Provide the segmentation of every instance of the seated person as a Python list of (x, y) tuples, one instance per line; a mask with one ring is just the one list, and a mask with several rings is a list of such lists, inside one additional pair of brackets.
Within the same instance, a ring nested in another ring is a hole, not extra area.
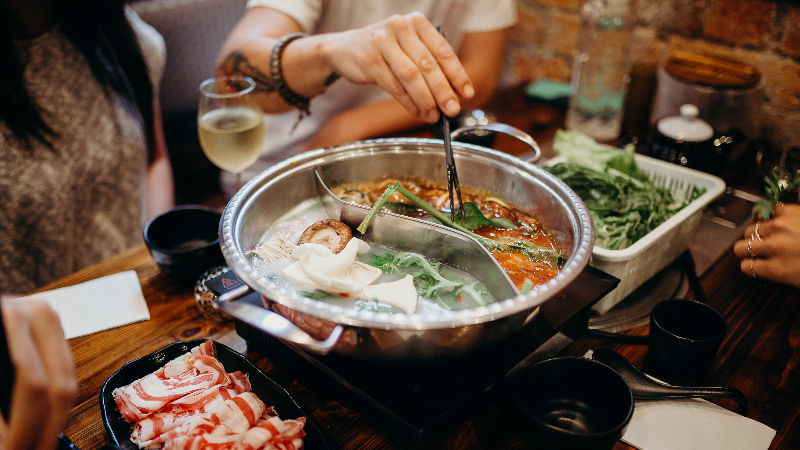
[[(245, 75), (255, 79), (262, 94), (261, 104), (266, 116), (267, 142), (261, 158), (242, 178), (247, 180), (277, 162), (306, 150), (383, 136), (437, 121), (440, 108), (449, 116), (456, 116), (462, 108), (482, 106), (490, 99), (497, 85), (503, 68), (507, 31), (516, 22), (516, 3), (512, 0), (485, 0), (463, 1), (441, 0), (409, 1), (382, 0), (365, 3), (352, 0), (249, 0), (247, 11), (226, 42), (218, 62), (218, 75)], [(223, 174), (223, 186), (232, 186), (230, 174)], [(441, 25), (442, 36), (435, 25)]]
[(164, 41), (158, 33), (142, 21), (122, 0), (25, 1), (0, 0), (0, 47), (7, 70), (0, 71), (0, 195), (2, 206), (0, 223), (0, 292), (21, 295), (140, 243), (144, 220), (173, 206), (172, 175), (162, 133), (157, 88), (165, 60)]

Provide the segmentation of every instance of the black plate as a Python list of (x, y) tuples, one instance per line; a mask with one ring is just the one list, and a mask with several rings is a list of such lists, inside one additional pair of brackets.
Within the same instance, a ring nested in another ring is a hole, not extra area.
[[(137, 446), (130, 441), (131, 424), (125, 420), (116, 409), (116, 404), (112, 396), (114, 389), (127, 385), (157, 370), (171, 360), (178, 357), (204, 342), (204, 339), (172, 343), (155, 352), (125, 364), (105, 382), (100, 394), (100, 406), (105, 428), (113, 443), (125, 449), (138, 450)], [(224, 345), (214, 341), (218, 359), (223, 365), (227, 372), (240, 371), (249, 375), (252, 391), (268, 406), (273, 406), (282, 419), (295, 419), (303, 415), (308, 419), (304, 428), (307, 435), (304, 440), (305, 450), (326, 450), (330, 448), (320, 429), (308, 414), (304, 413), (288, 392), (272, 380), (246, 357)]]

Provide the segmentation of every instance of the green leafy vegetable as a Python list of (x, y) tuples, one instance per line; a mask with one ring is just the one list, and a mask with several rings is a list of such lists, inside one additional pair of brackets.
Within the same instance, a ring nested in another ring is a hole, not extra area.
[(416, 206), (405, 203), (399, 202), (386, 202), (383, 206), (384, 209), (390, 212), (402, 215), (410, 216), (419, 211), (420, 210)]
[(567, 157), (568, 161), (544, 168), (566, 183), (584, 202), (594, 221), (597, 245), (610, 250), (617, 250), (627, 248), (671, 217), (706, 191), (695, 188), (687, 200), (681, 201), (674, 198), (670, 191), (651, 182), (645, 173), (636, 164), (633, 145), (626, 146), (622, 151), (610, 146), (596, 143), (593, 139), (580, 133), (558, 130), (553, 150), (558, 154)]
[(384, 256), (372, 255), (372, 260), (369, 264), (380, 269), (386, 273), (396, 272), (404, 276), (409, 273), (414, 279), (415, 286), (422, 297), (435, 301), (446, 309), (452, 309), (446, 302), (447, 299), (457, 299), (460, 294), (466, 294), (482, 306), (487, 304), (485, 299), (488, 295), (479, 282), (468, 283), (463, 280), (450, 280), (441, 273), (441, 267), (439, 263), (429, 261), (422, 255), (411, 252), (402, 252), (395, 255), (389, 254)]
[[(441, 223), (446, 226), (456, 229), (469, 235), (475, 239), (490, 251), (519, 251), (535, 262), (546, 262), (556, 268), (561, 258), (559, 253), (550, 248), (540, 246), (532, 242), (520, 239), (515, 239), (507, 237), (492, 239), (476, 234), (469, 227), (476, 221), (475, 217), (470, 218), (470, 213), (467, 213), (467, 207), (469, 203), (465, 203), (465, 212), (468, 220), (457, 220), (453, 221), (446, 215), (437, 210), (404, 187), (398, 180), (389, 186), (378, 200), (371, 208), (369, 213), (357, 228), (358, 232), (365, 233), (369, 225), (388, 198), (396, 192), (399, 192), (420, 208), (432, 216)], [(461, 218), (460, 213), (456, 218)]]
[(768, 220), (774, 215), (774, 206), (782, 201), (784, 196), (789, 192), (800, 186), (800, 172), (797, 173), (794, 178), (788, 177), (781, 177), (780, 169), (776, 167), (773, 171), (772, 178), (765, 176), (765, 191), (767, 198), (758, 202), (753, 210), (753, 217), (757, 217), (763, 220)]
[(478, 207), (474, 204), (470, 202), (465, 202), (464, 207), (465, 219), (460, 212), (455, 216), (455, 221), (460, 222), (467, 228), (472, 231), (482, 226), (491, 226), (499, 228), (509, 229), (516, 228), (513, 222), (504, 218), (500, 218), (490, 219), (484, 216)]
[[(597, 170), (602, 171), (610, 166), (629, 175), (634, 175), (626, 171), (624, 167), (636, 167), (632, 156), (636, 147), (632, 144), (627, 145), (622, 153), (619, 148), (605, 144), (599, 143), (592, 138), (582, 133), (574, 131), (557, 130), (554, 137), (553, 148), (555, 153), (566, 158), (572, 162)], [(610, 163), (611, 159), (615, 161)]]

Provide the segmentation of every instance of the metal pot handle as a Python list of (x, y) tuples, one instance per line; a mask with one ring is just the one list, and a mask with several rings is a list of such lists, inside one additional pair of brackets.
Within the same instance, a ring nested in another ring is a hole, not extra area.
[(519, 129), (506, 124), (498, 123), (489, 123), (490, 124), (464, 126), (451, 132), (451, 140), (455, 140), (461, 135), (480, 130), (486, 130), (498, 132), (511, 136), (527, 144), (534, 152), (534, 156), (526, 160), (532, 164), (537, 162), (541, 157), (542, 153), (537, 143), (531, 136)]
[[(341, 325), (337, 325), (326, 340), (320, 341), (312, 337), (289, 320), (273, 311), (244, 302), (236, 302), (235, 299), (245, 294), (250, 290), (249, 286), (243, 284), (235, 288), (219, 294), (213, 304), (215, 308), (252, 326), (271, 335), (299, 346), (305, 350), (322, 355), (328, 354), (335, 346), (345, 330)], [(208, 287), (211, 292), (216, 291), (212, 287)]]

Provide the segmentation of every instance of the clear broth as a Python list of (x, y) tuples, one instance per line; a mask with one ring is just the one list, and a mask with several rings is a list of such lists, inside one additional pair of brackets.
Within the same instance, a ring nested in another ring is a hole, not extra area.
[[(393, 313), (403, 313), (399, 308), (380, 302), (328, 293), (323, 291), (306, 292), (297, 288), (285, 279), (282, 274), (283, 269), (295, 261), (290, 259), (269, 263), (252, 254), (251, 263), (258, 272), (288, 291), (317, 300), (347, 308)], [(435, 300), (419, 296), (416, 314), (422, 314), (456, 310), (470, 309), (496, 302), (495, 298), (489, 293), (485, 286), (473, 276), (463, 271), (440, 263), (440, 274), (450, 280), (463, 280), (467, 285), (477, 283), (476, 288), (481, 294), (479, 301), (466, 294), (458, 296), (446, 294)], [(275, 237), (279, 237), (293, 244), (297, 243), (302, 232), (313, 223), (329, 218), (320, 201), (315, 198), (305, 201), (276, 221), (265, 232), (259, 241), (260, 245)], [(384, 256), (388, 253), (397, 254), (398, 251), (371, 242), (369, 252), (358, 255), (357, 260), (367, 264), (372, 261), (373, 255)], [(377, 284), (400, 280), (405, 274), (391, 273), (384, 273), (372, 284)]]

